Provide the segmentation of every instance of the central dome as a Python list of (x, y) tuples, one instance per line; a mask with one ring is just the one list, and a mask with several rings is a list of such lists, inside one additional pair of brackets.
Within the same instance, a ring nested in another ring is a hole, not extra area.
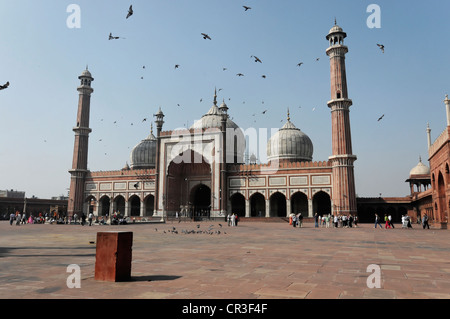
[[(226, 128), (226, 149), (227, 147), (226, 155), (228, 164), (236, 164), (244, 162), (244, 155), (246, 142), (244, 134), (241, 128), (229, 118), (227, 113)], [(216, 99), (217, 97), (215, 92), (213, 105), (207, 113), (203, 115), (201, 119), (195, 122), (190, 128), (195, 130), (210, 129), (221, 129), (222, 125), (222, 119), (224, 112), (227, 112), (228, 108), (224, 101), (218, 108)]]
[[(228, 106), (224, 103), (219, 108), (214, 100), (214, 104), (207, 113), (203, 115), (201, 119), (195, 122), (191, 127), (191, 129), (198, 129), (221, 128), (222, 114), (221, 109)], [(232, 121), (227, 114), (226, 128), (238, 129), (240, 127)]]
[(277, 160), (294, 162), (301, 161), (312, 161), (313, 149), (313, 144), (309, 137), (294, 125), (290, 120), (289, 115), (287, 121), (285, 124), (278, 132), (271, 137), (267, 145), (267, 156), (269, 161)]

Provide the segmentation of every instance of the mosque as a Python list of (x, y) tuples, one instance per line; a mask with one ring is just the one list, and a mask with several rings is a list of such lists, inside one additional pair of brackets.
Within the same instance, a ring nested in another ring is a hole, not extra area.
[(332, 155), (323, 161), (313, 161), (313, 144), (310, 138), (295, 125), (288, 112), (286, 122), (267, 142), (267, 164), (256, 164), (255, 157), (251, 156), (249, 164), (245, 162), (246, 137), (243, 130), (231, 120), (226, 103), (218, 104), (215, 92), (211, 108), (187, 130), (163, 130), (164, 114), (160, 108), (155, 115), (156, 137), (152, 128), (150, 134), (132, 149), (128, 165), (115, 171), (89, 171), (87, 167), (88, 151), (90, 99), (93, 92), (92, 83), (94, 79), (86, 68), (80, 76), (78, 112), (74, 129), (75, 137), (68, 206), (68, 215), (92, 212), (98, 216), (120, 212), (126, 216), (163, 218), (177, 214), (193, 217), (222, 218), (231, 212), (247, 218), (284, 217), (301, 212), (304, 217), (311, 217), (315, 214), (357, 214), (354, 174), (354, 163), (356, 156), (352, 154), (350, 119), (349, 113), (352, 100), (348, 98), (345, 62), (345, 56), (349, 49), (343, 44), (347, 34), (336, 23), (326, 36), (329, 46), (325, 52), (330, 57), (331, 76), (331, 99), (327, 102), (331, 112), (332, 138)]

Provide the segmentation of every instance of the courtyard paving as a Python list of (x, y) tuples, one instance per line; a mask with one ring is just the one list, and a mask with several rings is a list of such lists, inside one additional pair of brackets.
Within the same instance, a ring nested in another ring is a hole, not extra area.
[[(313, 224), (305, 224), (303, 228), (294, 228), (287, 223), (242, 222), (236, 227), (228, 227), (225, 222), (210, 221), (110, 226), (52, 225), (11, 225), (4, 220), (0, 224), (0, 299), (170, 299), (421, 299), (450, 299), (450, 231), (434, 229), (424, 230), (416, 224), (413, 229), (402, 229), (400, 225), (393, 229), (374, 229), (372, 224), (363, 224), (356, 228), (315, 228)], [(132, 279), (126, 282), (104, 282), (95, 280), (96, 234), (103, 231), (133, 231), (132, 270)], [(73, 264), (79, 265), (81, 272), (81, 288), (67, 288), (67, 278), (71, 274), (66, 267)], [(379, 288), (368, 288), (368, 277), (377, 273), (368, 272), (369, 264), (379, 268)]]

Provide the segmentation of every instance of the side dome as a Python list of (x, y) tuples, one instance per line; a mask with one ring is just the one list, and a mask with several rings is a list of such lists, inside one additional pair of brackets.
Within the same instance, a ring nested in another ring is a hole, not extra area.
[(285, 125), (276, 133), (271, 137), (267, 145), (267, 153), (268, 161), (275, 161), (273, 160), (294, 162), (301, 161), (312, 161), (313, 151), (313, 144), (310, 138), (293, 124), (288, 115), (288, 119)]
[(156, 156), (157, 140), (151, 131), (149, 136), (134, 147), (131, 152), (130, 157), (130, 169), (144, 169), (155, 168), (156, 162)]
[(419, 162), (410, 172), (410, 177), (412, 177), (420, 175), (430, 175), (430, 168), (423, 164), (420, 157)]

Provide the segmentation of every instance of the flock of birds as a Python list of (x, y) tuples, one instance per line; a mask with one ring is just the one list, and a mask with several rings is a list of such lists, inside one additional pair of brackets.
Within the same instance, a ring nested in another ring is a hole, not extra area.
[[(226, 231), (222, 231), (218, 229), (213, 229), (215, 225), (211, 225), (206, 229), (200, 229), (200, 224), (196, 224), (196, 229), (182, 229), (179, 231), (176, 227), (172, 226), (172, 229), (164, 230), (163, 229), (162, 233), (167, 234), (180, 234), (178, 233), (185, 234), (203, 234), (214, 235), (214, 234), (218, 235), (223, 234), (227, 234), (227, 232)], [(160, 231), (155, 226), (155, 232), (156, 232)], [(218, 223), (219, 227), (222, 228), (222, 224)]]
[[(132, 4), (130, 5), (126, 13), (125, 19), (128, 19), (133, 16), (134, 12)], [(110, 31), (108, 38), (108, 40), (126, 39), (126, 38), (114, 35)], [(263, 63), (261, 59), (255, 55), (251, 55), (250, 58), (254, 59), (254, 63)], [(212, 37), (207, 33), (200, 33), (204, 40), (212, 40)], [(8, 88), (10, 84), (9, 80), (6, 84), (0, 85), (0, 91)], [(377, 44), (377, 45), (383, 54), (385, 49), (384, 44)], [(241, 72), (235, 74), (237, 77), (241, 77), (246, 76)], [(246, 12), (252, 8), (244, 5), (243, 8)], [(305, 63), (301, 61), (297, 63), (297, 67), (300, 67)], [(173, 69), (180, 69), (180, 64), (175, 64)], [(264, 73), (260, 78), (266, 79), (267, 77)], [(380, 121), (384, 118), (384, 114), (377, 120)], [(225, 71), (228, 69), (226, 67), (222, 67), (223, 71)], [(262, 114), (266, 114), (267, 110), (263, 110)], [(316, 58), (316, 62), (320, 60), (320, 58)], [(145, 117), (142, 122), (147, 121)], [(142, 75), (140, 79), (145, 79)], [(145, 65), (141, 68), (145, 69)], [(181, 106), (178, 102), (177, 106)], [(114, 120), (114, 124), (118, 123)], [(314, 106), (313, 111), (316, 110)], [(201, 103), (203, 99), (200, 99)], [(245, 104), (245, 100), (243, 103)], [(228, 99), (231, 100), (231, 98)], [(255, 114), (252, 115), (255, 116)], [(133, 125), (133, 123), (130, 124)]]
[[(131, 4), (126, 15), (126, 19), (129, 19), (134, 13), (133, 7)], [(206, 40), (212, 40), (212, 37), (207, 33), (201, 33), (202, 38)], [(113, 36), (111, 32), (108, 38), (109, 40), (126, 39), (118, 36)], [(262, 60), (256, 56), (252, 55), (250, 57), (257, 63), (262, 63)], [(384, 54), (384, 44), (376, 44)], [(251, 7), (243, 5), (244, 12), (252, 9)], [(240, 72), (235, 74), (238, 77), (242, 77), (246, 74)], [(301, 67), (305, 62), (301, 61), (297, 63), (297, 67)], [(174, 67), (175, 70), (180, 68), (180, 64), (175, 64)], [(383, 120), (384, 114), (378, 118), (378, 122), (379, 121)], [(266, 79), (267, 75), (263, 74), (260, 78)], [(321, 59), (318, 57), (314, 60), (318, 61)], [(228, 69), (225, 67), (223, 67), (223, 71), (225, 71)], [(264, 114), (268, 111), (266, 110), (261, 113)], [(200, 102), (204, 101), (201, 97)], [(145, 77), (141, 76), (141, 80)], [(181, 106), (178, 102), (177, 106)], [(315, 111), (315, 107), (311, 110)], [(145, 66), (142, 67), (145, 69)], [(245, 101), (242, 103), (245, 104)], [(130, 124), (133, 125), (133, 123)]]

